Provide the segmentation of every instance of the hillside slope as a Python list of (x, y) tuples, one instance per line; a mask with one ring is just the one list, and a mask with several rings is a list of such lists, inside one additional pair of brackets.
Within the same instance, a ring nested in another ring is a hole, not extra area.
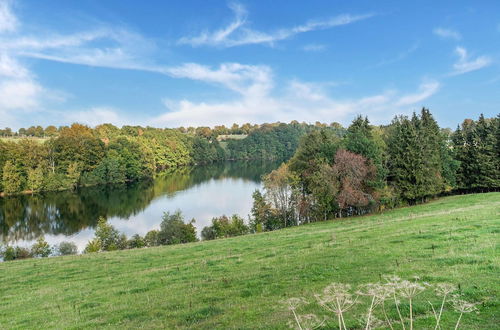
[[(303, 297), (314, 302), (313, 295), (332, 282), (356, 284), (379, 281), (382, 274), (397, 274), (404, 279), (417, 275), (429, 283), (449, 282), (457, 284), (468, 300), (479, 302), (479, 314), (464, 315), (462, 329), (490, 329), (498, 325), (499, 306), (498, 297), (500, 267), (497, 235), (500, 231), (500, 192), (443, 198), (424, 205), (399, 209), (376, 215), (317, 223), (278, 231), (227, 239), (174, 246), (122, 251), (88, 255), (0, 263), (0, 328), (139, 328), (286, 328), (291, 315), (282, 301), (290, 297)], [(416, 328), (431, 326), (433, 318), (426, 300), (413, 306), (417, 315)], [(442, 322), (443, 328), (450, 328), (459, 316), (447, 307)], [(323, 314), (322, 310), (314, 303), (303, 311)], [(347, 318), (348, 326), (357, 327), (357, 320)], [(335, 319), (327, 326), (336, 327)]]

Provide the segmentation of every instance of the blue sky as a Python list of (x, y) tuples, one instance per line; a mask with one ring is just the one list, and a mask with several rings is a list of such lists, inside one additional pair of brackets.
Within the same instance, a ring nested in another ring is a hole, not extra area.
[(0, 126), (16, 128), (39, 124), (62, 125), (77, 122), (93, 125), (106, 122), (161, 127), (212, 125), (252, 122), (256, 123), (293, 120), (349, 123), (356, 114), (367, 115), (374, 124), (388, 123), (396, 114), (408, 114), (424, 106), (429, 107), (441, 125), (453, 128), (465, 118), (475, 118), (481, 113), (492, 117), (500, 112), (500, 2), (496, 1), (286, 1), (153, 1), (89, 0), (71, 1), (0, 0)]

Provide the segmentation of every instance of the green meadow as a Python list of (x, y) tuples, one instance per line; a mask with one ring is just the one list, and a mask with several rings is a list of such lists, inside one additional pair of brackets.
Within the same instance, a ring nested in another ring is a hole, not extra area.
[[(383, 275), (397, 275), (405, 280), (419, 275), (420, 280), (433, 284), (445, 282), (454, 284), (466, 300), (477, 304), (478, 312), (463, 314), (461, 329), (494, 329), (499, 323), (500, 256), (498, 235), (500, 231), (500, 192), (446, 197), (421, 205), (397, 209), (378, 214), (310, 224), (277, 231), (198, 243), (44, 259), (31, 259), (0, 263), (0, 329), (52, 328), (190, 328), (275, 329), (286, 328), (293, 318), (284, 301), (292, 297), (301, 297), (310, 302), (297, 311), (303, 314), (313, 313), (326, 320), (324, 328), (337, 329), (336, 317), (315, 303), (314, 295), (334, 281), (354, 286), (382, 281)], [(435, 322), (429, 301), (436, 306), (440, 301), (429, 288), (414, 301), (415, 329), (433, 328)], [(345, 314), (347, 328), (361, 328), (362, 322), (356, 317), (366, 309), (366, 304), (358, 304)], [(444, 309), (441, 324), (443, 329), (453, 328), (459, 315), (447, 304)], [(392, 301), (385, 303), (395, 329), (401, 329)], [(406, 303), (401, 301), (401, 313), (409, 312)]]

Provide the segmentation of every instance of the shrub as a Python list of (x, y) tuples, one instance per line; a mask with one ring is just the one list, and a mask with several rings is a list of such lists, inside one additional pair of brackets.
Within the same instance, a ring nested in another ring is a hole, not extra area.
[(213, 240), (217, 238), (217, 234), (213, 226), (205, 226), (201, 232), (201, 236), (202, 240)]
[(61, 256), (68, 255), (74, 255), (78, 254), (78, 249), (75, 243), (71, 242), (62, 242), (57, 246), (56, 251), (57, 249), (57, 255)]
[(109, 251), (121, 249), (125, 249), (127, 245), (127, 240), (125, 235), (118, 232), (112, 225), (108, 224), (105, 218), (101, 217), (100, 216), (97, 226), (95, 234), (96, 239), (99, 240), (101, 250), (105, 251)]
[(165, 245), (193, 242), (197, 241), (196, 233), (196, 229), (193, 224), (194, 219), (189, 223), (184, 223), (184, 219), (181, 213), (178, 209), (175, 213), (171, 214), (168, 212), (164, 213), (162, 222), (160, 226), (160, 230), (158, 236), (160, 244)]
[(151, 230), (146, 234), (144, 238), (144, 242), (146, 246), (151, 247), (160, 245), (159, 242), (159, 231), (157, 230)]
[(31, 250), (32, 255), (35, 257), (48, 257), (51, 253), (52, 251), (50, 246), (45, 240), (43, 236), (42, 236), (40, 237), (39, 237), (36, 243), (32, 245)]
[(142, 248), (146, 246), (144, 238), (137, 234), (134, 234), (130, 240), (128, 240), (127, 245), (128, 248)]
[(224, 215), (223, 216), (212, 219), (212, 225), (203, 229), (202, 234), (202, 238), (206, 240), (226, 237), (230, 237), (244, 235), (249, 233), (249, 227), (245, 224), (243, 219), (237, 215), (234, 215), (230, 218)]
[(93, 253), (100, 252), (101, 250), (101, 243), (99, 239), (95, 238), (88, 242), (83, 252), (86, 253)]
[(11, 246), (8, 246), (4, 248), (1, 254), (2, 257), (4, 261), (11, 261), (16, 259), (16, 252), (15, 248)]

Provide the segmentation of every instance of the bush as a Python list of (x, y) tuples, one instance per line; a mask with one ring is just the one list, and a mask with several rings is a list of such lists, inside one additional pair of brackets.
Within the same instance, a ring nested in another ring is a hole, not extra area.
[(57, 246), (56, 251), (57, 249), (57, 255), (61, 256), (68, 255), (74, 255), (78, 254), (78, 249), (75, 243), (71, 242), (62, 242)]
[(112, 225), (108, 224), (105, 218), (101, 217), (100, 216), (97, 226), (95, 234), (96, 238), (100, 243), (101, 250), (106, 251), (110, 251), (114, 250), (125, 249), (127, 245), (127, 240), (125, 235), (118, 232)]
[(141, 248), (145, 247), (145, 240), (140, 235), (136, 234), (132, 236), (132, 237), (129, 241), (128, 239), (127, 246), (129, 248)]
[(83, 252), (86, 253), (93, 253), (100, 252), (101, 250), (101, 243), (99, 239), (95, 238), (93, 239), (87, 243), (87, 245), (84, 250)]
[(249, 227), (244, 223), (244, 219), (235, 214), (230, 218), (224, 215), (220, 217), (212, 219), (212, 225), (204, 228), (201, 234), (203, 239), (206, 240), (244, 235), (249, 233)]
[(14, 247), (8, 246), (4, 248), (1, 254), (2, 257), (4, 261), (8, 261), (15, 260), (16, 258), (16, 252)]
[(196, 233), (196, 229), (193, 225), (194, 219), (188, 224), (184, 223), (184, 219), (181, 213), (178, 209), (175, 213), (171, 214), (168, 212), (164, 213), (162, 222), (160, 226), (160, 231), (158, 236), (160, 244), (165, 245), (193, 242), (197, 241)]
[(217, 234), (213, 226), (205, 226), (201, 232), (201, 236), (202, 240), (213, 240), (217, 238)]
[(39, 257), (43, 258), (44, 257), (48, 257), (51, 253), (52, 251), (50, 246), (45, 240), (43, 236), (40, 236), (37, 241), (31, 248), (31, 252), (34, 257)]
[(10, 261), (18, 259), (22, 259), (31, 258), (32, 256), (31, 252), (29, 249), (17, 246), (16, 247), (8, 246), (4, 248), (4, 249), (0, 251), (0, 255), (3, 259), (5, 261)]
[(159, 231), (157, 230), (151, 230), (145, 235), (144, 240), (146, 246), (151, 247), (160, 245), (159, 242)]

